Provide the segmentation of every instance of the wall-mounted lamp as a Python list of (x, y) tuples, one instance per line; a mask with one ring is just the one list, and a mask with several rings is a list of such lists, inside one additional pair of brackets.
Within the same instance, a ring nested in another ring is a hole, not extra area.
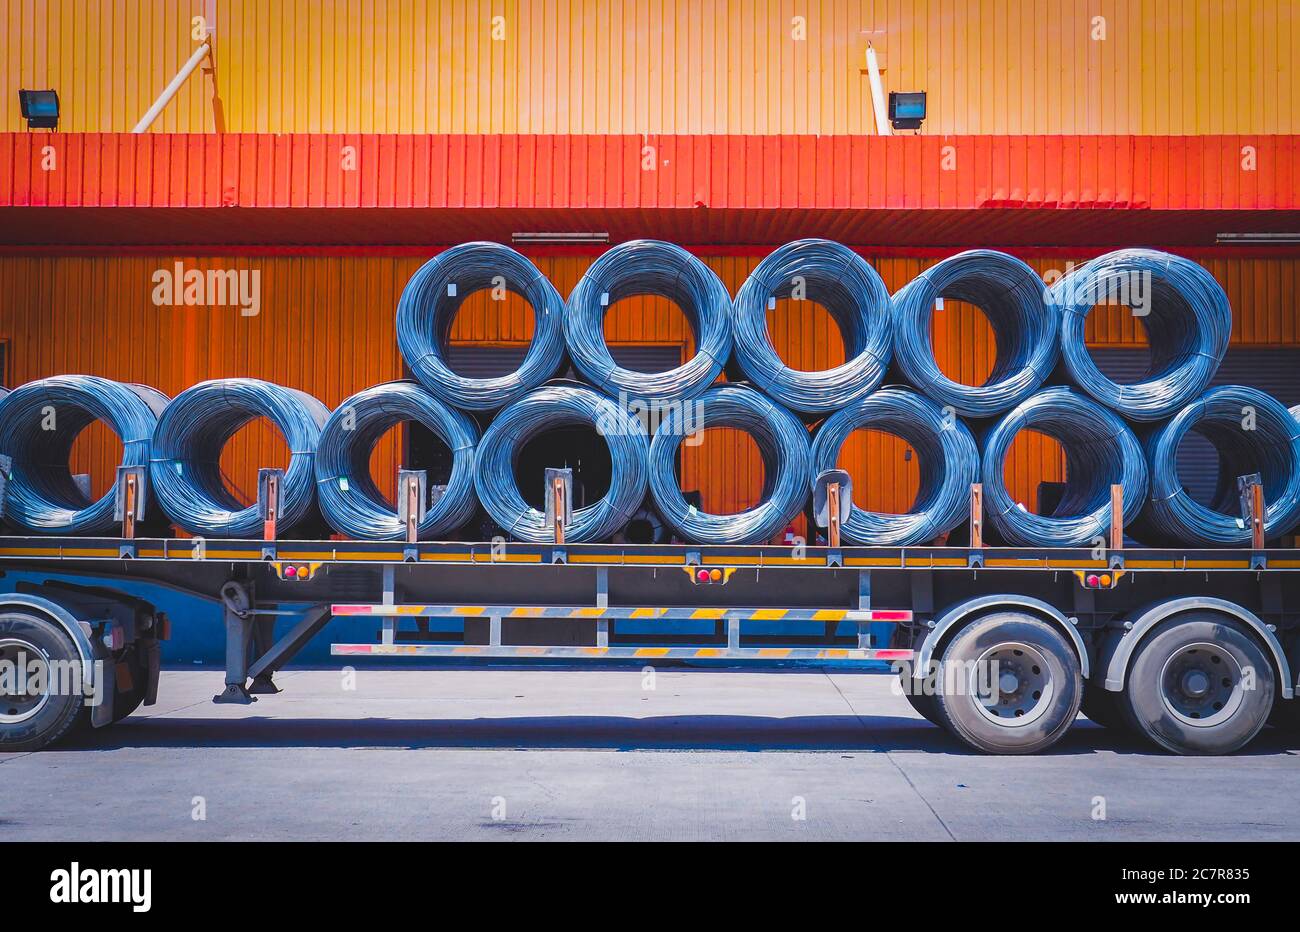
[(43, 90), (35, 90), (19, 89), (19, 93), (21, 115), (27, 122), (29, 129), (56, 129), (59, 118), (59, 100), (57, 92), (53, 89)]
[(888, 96), (888, 116), (893, 129), (919, 129), (926, 116), (926, 92), (890, 92)]

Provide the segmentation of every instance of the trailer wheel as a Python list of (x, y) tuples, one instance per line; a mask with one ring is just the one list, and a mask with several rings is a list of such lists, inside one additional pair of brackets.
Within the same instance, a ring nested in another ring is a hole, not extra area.
[[(84, 695), (69, 689), (58, 689), (58, 678), (49, 674), (58, 668), (71, 669), (82, 663), (75, 644), (59, 626), (41, 617), (24, 613), (0, 612), (0, 661), (4, 662), (5, 676), (0, 676), (0, 752), (22, 752), (39, 750), (60, 739), (72, 728), (84, 706)], [(34, 674), (33, 661), (44, 667), (45, 676), (18, 676), (19, 668)]]
[(1107, 690), (1102, 685), (1088, 683), (1084, 687), (1081, 710), (1089, 720), (1107, 729), (1120, 730), (1127, 730), (1127, 723), (1119, 706), (1121, 694)]
[(1079, 661), (1065, 637), (1052, 625), (1030, 615), (1007, 611), (982, 618), (959, 631), (943, 652), (943, 687), (936, 696), (936, 705), (945, 727), (971, 747), (986, 753), (1025, 754), (1041, 751), (1055, 743), (1073, 723), (1079, 710), (1083, 689)]
[(1137, 650), (1129, 670), (1121, 708), (1129, 725), (1159, 746), (1174, 753), (1209, 755), (1230, 753), (1243, 747), (1260, 732), (1273, 709), (1275, 686), (1274, 670), (1262, 647), (1236, 622), (1210, 611), (1177, 617), (1158, 625)]

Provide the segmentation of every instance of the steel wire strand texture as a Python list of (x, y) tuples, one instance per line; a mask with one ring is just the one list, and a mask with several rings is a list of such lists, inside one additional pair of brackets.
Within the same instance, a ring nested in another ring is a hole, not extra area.
[[(1153, 431), (1146, 442), (1151, 481), (1151, 498), (1141, 517), (1140, 537), (1147, 536), (1150, 544), (1176, 543), (1206, 546), (1249, 545), (1252, 529), (1243, 518), (1236, 478), (1257, 472), (1261, 477), (1265, 502), (1265, 538), (1276, 538), (1289, 532), (1300, 520), (1300, 421), (1278, 401), (1257, 389), (1235, 385), (1213, 387)], [(1212, 444), (1219, 456), (1219, 478), (1213, 498), (1209, 506), (1196, 502), (1183, 487), (1177, 469), (1177, 450), (1190, 431), (1198, 433)]]
[(117, 435), (122, 444), (121, 466), (149, 466), (151, 441), (157, 418), (166, 398), (152, 388), (85, 375), (63, 375), (30, 382), (5, 395), (0, 402), (0, 453), (12, 458), (4, 502), (4, 519), (26, 530), (41, 533), (89, 534), (106, 531), (114, 525), (115, 490), (111, 488), (97, 500), (91, 501), (75, 483), (68, 461), (79, 433), (95, 421), (101, 421)]
[(467, 523), (473, 517), (477, 503), (474, 490), (474, 453), (479, 431), (471, 419), (437, 399), (426, 388), (412, 381), (397, 381), (370, 387), (348, 398), (333, 412), (321, 431), (315, 461), (316, 495), (325, 518), (336, 531), (357, 539), (384, 540), (404, 539), (406, 527), (372, 478), (369, 461), (376, 444), (389, 429), (405, 421), (417, 422), (429, 430), (451, 451), (452, 465), (444, 493), (417, 524), (417, 533), (420, 540), (432, 540)]
[(616, 533), (639, 510), (645, 497), (647, 444), (645, 428), (633, 414), (593, 388), (568, 382), (537, 388), (499, 413), (485, 431), (476, 454), (475, 487), (481, 504), (501, 528), (517, 539), (541, 544), (554, 539), (544, 513), (526, 503), (516, 483), (515, 468), (520, 454), (529, 441), (550, 429), (587, 424), (599, 433), (608, 447), (611, 463), (609, 490), (598, 502), (572, 510), (572, 522), (565, 527), (565, 540), (575, 543), (601, 541)]
[[(785, 407), (811, 415), (834, 412), (878, 387), (886, 375), (891, 355), (889, 292), (875, 269), (858, 254), (838, 243), (820, 239), (803, 239), (781, 246), (761, 261), (742, 285), (731, 307), (735, 360), (748, 380)], [(843, 337), (846, 362), (829, 370), (816, 371), (795, 370), (785, 364), (773, 345), (766, 314), (777, 298), (789, 298), (798, 290), (802, 291), (804, 300), (824, 306), (836, 323)]]
[[(1058, 357), (1059, 313), (1045, 284), (1028, 264), (1006, 254), (990, 250), (969, 250), (940, 261), (904, 286), (892, 298), (894, 360), (904, 378), (928, 397), (968, 417), (990, 417), (1010, 409), (1038, 389), (1053, 371)], [(982, 385), (967, 385), (946, 377), (937, 363), (931, 333), (932, 318), (938, 298), (961, 301), (978, 306), (989, 321), (996, 347), (996, 358), (991, 373)]]
[[(1125, 526), (1139, 514), (1148, 491), (1148, 473), (1142, 447), (1131, 429), (1115, 413), (1068, 387), (1059, 386), (1046, 389), (1023, 401), (995, 424), (984, 439), (980, 470), (989, 520), (1009, 545), (1032, 547), (1091, 547), (1096, 538), (1107, 535), (1111, 517), (1111, 484), (1122, 485)], [(1014, 437), (1027, 428), (1056, 439), (1064, 452), (1066, 464), (1066, 489), (1058, 506), (1048, 515), (1035, 515), (1013, 500), (1003, 480), (1006, 462)]]
[(888, 386), (856, 401), (827, 419), (818, 429), (813, 442), (811, 477), (836, 467), (844, 443), (855, 429), (872, 429), (894, 435), (909, 444), (917, 455), (920, 478), (916, 499), (907, 514), (870, 512), (855, 505), (840, 531), (850, 543), (878, 546), (904, 546), (931, 541), (960, 524), (969, 513), (970, 487), (979, 473), (979, 456), (975, 440), (966, 425), (933, 402), (906, 387)]
[[(716, 274), (699, 259), (679, 246), (655, 240), (638, 240), (617, 245), (600, 256), (583, 275), (569, 296), (564, 324), (565, 339), (572, 362), (587, 380), (611, 396), (658, 401), (672, 401), (693, 397), (706, 389), (716, 378), (730, 356), (732, 344), (730, 293)], [(650, 294), (671, 300), (684, 314), (696, 340), (696, 355), (678, 367), (660, 372), (641, 372), (620, 367), (614, 360), (604, 337), (604, 320), (609, 308), (620, 299)]]
[[(1052, 286), (1052, 296), (1062, 313), (1060, 337), (1062, 359), (1072, 381), (1087, 394), (1133, 421), (1154, 421), (1169, 416), (1198, 397), (1210, 383), (1228, 347), (1232, 323), (1231, 305), (1221, 286), (1204, 267), (1188, 259), (1153, 250), (1125, 249), (1103, 255), (1070, 272)], [(1133, 384), (1120, 384), (1102, 373), (1086, 347), (1086, 319), (1095, 306), (1108, 303), (1145, 305), (1134, 316), (1147, 335), (1151, 356), (1149, 376)]]
[[(404, 288), (398, 304), (396, 330), (400, 352), (414, 376), (436, 396), (458, 408), (470, 410), (496, 410), (512, 402), (557, 373), (564, 361), (563, 299), (542, 272), (525, 257), (507, 246), (489, 242), (472, 242), (450, 248), (421, 265)], [(448, 366), (446, 355), (451, 326), (463, 301), (474, 291), (502, 287), (528, 301), (534, 316), (534, 337), (517, 371), (492, 378), (475, 378), (459, 375)]]
[[(811, 453), (807, 430), (798, 418), (750, 386), (731, 384), (712, 388), (690, 404), (698, 406), (693, 413), (682, 407), (669, 412), (659, 425), (649, 447), (649, 482), (651, 494), (661, 515), (685, 539), (698, 543), (750, 544), (764, 542), (782, 531), (803, 507), (810, 493)], [(764, 484), (761, 503), (740, 513), (727, 515), (706, 513), (688, 504), (680, 489), (677, 474), (677, 451), (686, 435), (712, 427), (730, 427), (744, 431), (754, 439), (764, 464)]]
[(320, 432), (330, 413), (327, 407), (308, 393), (248, 377), (203, 381), (178, 395), (165, 409), (154, 433), (152, 473), (156, 497), (172, 521), (189, 532), (201, 536), (233, 538), (261, 536), (262, 522), (257, 504), (245, 506), (236, 499), (223, 481), (219, 459), (227, 442), (244, 425), (262, 416), (278, 428), (291, 451), (280, 494), (279, 530), (289, 530), (309, 516), (315, 499), (314, 459)]

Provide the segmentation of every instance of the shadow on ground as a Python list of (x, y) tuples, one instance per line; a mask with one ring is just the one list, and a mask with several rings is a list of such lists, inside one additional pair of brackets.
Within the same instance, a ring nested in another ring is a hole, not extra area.
[[(880, 716), (833, 716), (781, 717), (714, 715), (648, 717), (586, 716), (539, 716), (462, 719), (397, 719), (393, 718), (297, 719), (252, 716), (240, 719), (148, 717), (129, 719), (107, 730), (79, 733), (50, 750), (54, 751), (114, 750), (128, 748), (288, 747), (437, 749), (448, 748), (657, 750), (662, 751), (784, 751), (865, 752), (929, 751), (953, 754), (973, 754), (945, 731), (914, 719)], [(1105, 751), (1123, 754), (1160, 754), (1140, 740), (1081, 720), (1047, 755), (1084, 755)], [(1288, 755), (1300, 753), (1297, 737), (1268, 728), (1240, 755)]]

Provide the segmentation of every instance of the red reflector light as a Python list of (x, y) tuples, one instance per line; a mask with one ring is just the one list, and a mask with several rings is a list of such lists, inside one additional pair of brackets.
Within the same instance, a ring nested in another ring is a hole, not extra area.
[(1100, 583), (1100, 578), (1095, 574), (1089, 574), (1086, 578), (1086, 584), (1090, 587), (1097, 587)]
[(290, 565), (284, 569), (284, 575), (287, 577), (294, 577), (297, 571), (294, 566)]
[(697, 572), (696, 577), (699, 582), (708, 582), (710, 578), (710, 574), (708, 570), (704, 569), (701, 569)]

